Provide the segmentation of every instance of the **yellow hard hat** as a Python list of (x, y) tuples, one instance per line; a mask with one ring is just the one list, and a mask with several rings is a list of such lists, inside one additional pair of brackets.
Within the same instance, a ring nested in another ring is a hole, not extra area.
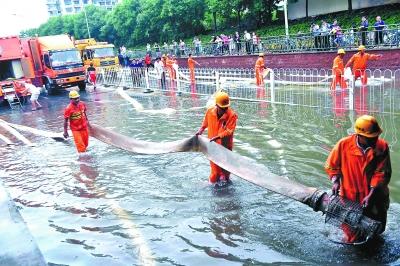
[(373, 138), (379, 136), (382, 132), (382, 130), (379, 125), (375, 117), (368, 115), (363, 115), (358, 118), (355, 123), (355, 127), (354, 127), (356, 134), (358, 134), (369, 138)]
[(259, 57), (263, 57), (264, 55), (264, 53), (259, 53)]
[(341, 48), (342, 49), (338, 49), (337, 54), (345, 54), (345, 50)]
[(73, 90), (69, 92), (69, 98), (72, 99), (79, 98), (80, 96), (78, 92), (74, 90)]
[(359, 51), (364, 50), (366, 49), (364, 45), (360, 45), (358, 48)]
[(218, 92), (216, 95), (215, 99), (216, 101), (216, 105), (222, 108), (225, 108), (230, 106), (230, 102), (229, 95), (225, 92)]

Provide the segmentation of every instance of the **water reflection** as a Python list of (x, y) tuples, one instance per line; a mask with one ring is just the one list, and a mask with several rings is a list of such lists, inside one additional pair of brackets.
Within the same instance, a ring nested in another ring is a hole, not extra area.
[[(78, 159), (73, 146), (38, 138), (34, 139), (40, 146), (34, 149), (23, 146), (1, 150), (0, 157), (3, 166), (10, 175), (4, 181), (22, 208), (22, 213), (50, 262), (62, 264), (109, 265), (129, 265), (138, 263), (133, 242), (139, 234), (144, 240), (151, 238), (148, 242), (149, 254), (153, 254), (161, 264), (205, 265), (258, 264), (274, 262), (286, 265), (293, 261), (318, 264), (343, 263), (394, 262), (400, 258), (399, 204), (400, 200), (399, 171), (400, 150), (398, 140), (400, 120), (396, 115), (377, 114), (384, 130), (383, 136), (391, 146), (393, 166), (393, 176), (390, 184), (391, 202), (388, 227), (382, 241), (365, 251), (352, 247), (344, 247), (328, 242), (323, 229), (323, 218), (305, 206), (261, 189), (233, 177), (234, 185), (223, 191), (216, 191), (204, 188), (209, 169), (206, 158), (199, 154), (171, 154), (160, 156), (147, 156), (131, 154), (91, 139), (91, 152)], [(232, 101), (233, 108), (240, 113), (235, 152), (245, 155), (266, 166), (273, 172), (307, 185), (329, 190), (331, 185), (322, 167), (329, 151), (338, 140), (351, 132), (358, 113), (346, 110), (347, 92), (339, 92), (332, 95), (332, 109), (325, 109), (275, 105), (263, 101), (257, 102)], [(82, 97), (87, 104), (91, 121), (137, 139), (156, 141), (176, 140), (186, 137), (198, 127), (204, 114), (202, 109), (168, 115), (137, 113), (115, 95), (82, 93)], [(59, 132), (62, 126), (62, 111), (68, 100), (67, 94), (52, 97), (47, 109), (37, 114), (12, 112), (7, 109), (2, 113), (5, 120)], [(134, 97), (148, 109), (159, 109), (170, 106), (179, 110), (205, 105), (208, 98), (189, 95), (178, 96), (173, 90), (162, 95), (137, 93)], [(365, 93), (357, 88), (358, 109), (366, 109)], [(255, 92), (260, 100), (269, 97), (264, 87)], [(192, 92), (207, 91), (198, 85), (189, 87)], [(91, 250), (82, 247), (81, 242), (96, 248)], [(127, 228), (136, 228), (133, 234)]]

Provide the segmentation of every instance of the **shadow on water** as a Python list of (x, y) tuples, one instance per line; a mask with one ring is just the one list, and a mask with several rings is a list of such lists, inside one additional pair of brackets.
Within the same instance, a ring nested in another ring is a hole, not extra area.
[[(130, 154), (91, 139), (88, 153), (78, 157), (74, 145), (25, 135), (39, 145), (34, 148), (18, 145), (11, 149), (1, 147), (0, 159), (5, 170), (10, 175), (3, 179), (48, 261), (54, 264), (74, 264), (78, 261), (87, 265), (129, 265), (138, 262), (138, 248), (132, 240), (137, 239), (123, 219), (134, 225), (150, 249), (155, 261), (161, 264), (184, 265), (256, 265), (271, 263), (280, 265), (301, 264), (339, 264), (396, 263), (400, 260), (400, 188), (399, 170), (400, 150), (398, 141), (400, 120), (398, 116), (377, 115), (384, 128), (384, 138), (391, 144), (393, 175), (390, 186), (392, 203), (390, 207), (387, 230), (381, 238), (362, 247), (352, 247), (335, 244), (328, 240), (324, 217), (302, 204), (261, 189), (236, 177), (232, 177), (233, 185), (221, 190), (216, 190), (207, 184), (209, 169), (208, 161), (199, 153), (172, 154), (153, 156)], [(333, 110), (273, 105), (264, 102), (252, 103), (234, 101), (232, 105), (239, 115), (239, 122), (235, 135), (235, 152), (249, 157), (270, 168), (273, 173), (295, 180), (306, 185), (329, 190), (330, 184), (323, 169), (324, 162), (331, 148), (337, 140), (351, 132), (355, 115), (341, 109), (345, 96), (338, 95)], [(94, 93), (82, 93), (82, 100), (87, 101), (89, 120), (136, 139), (158, 141), (176, 140), (192, 135), (199, 127), (204, 114), (203, 109), (166, 115), (138, 113), (116, 94)], [(11, 122), (57, 132), (62, 131), (62, 112), (68, 101), (67, 94), (42, 99), (44, 109), (34, 112), (11, 111), (6, 108), (0, 109), (2, 118)], [(135, 98), (147, 109), (177, 108), (186, 110), (205, 105), (209, 96), (180, 96), (175, 93), (155, 94), (139, 95)], [(110, 206), (111, 200), (125, 211), (119, 217)], [(256, 94), (265, 98), (265, 90), (259, 90)]]

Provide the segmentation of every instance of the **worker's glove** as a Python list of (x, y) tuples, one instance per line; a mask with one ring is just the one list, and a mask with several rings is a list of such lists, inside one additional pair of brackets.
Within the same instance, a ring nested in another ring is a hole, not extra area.
[(202, 135), (204, 131), (204, 128), (200, 128), (196, 133), (195, 135), (198, 136), (198, 135)]
[(69, 136), (68, 132), (67, 131), (63, 133), (64, 138), (68, 138)]
[(337, 195), (339, 194), (340, 184), (340, 178), (337, 176), (333, 176), (332, 179), (333, 184), (332, 187), (332, 195), (338, 196)]
[(212, 138), (211, 137), (210, 142), (213, 142), (220, 138), (219, 136), (216, 136)]

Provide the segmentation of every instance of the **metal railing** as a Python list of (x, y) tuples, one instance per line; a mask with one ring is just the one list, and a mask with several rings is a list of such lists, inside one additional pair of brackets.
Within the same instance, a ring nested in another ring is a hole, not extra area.
[(330, 109), (339, 115), (348, 110), (353, 110), (359, 113), (368, 113), (372, 112), (400, 114), (400, 69), (395, 71), (389, 70), (367, 70), (363, 73), (368, 79), (367, 85), (362, 85), (360, 79), (355, 81), (351, 79), (346, 82), (347, 88), (342, 89), (338, 87), (332, 88), (332, 81), (334, 77), (331, 70), (325, 69), (272, 69), (264, 80), (265, 84), (257, 86), (253, 69), (223, 69), (199, 68), (195, 69), (195, 83), (190, 80), (189, 69), (180, 68), (170, 77), (169, 72), (158, 73), (152, 68), (122, 68), (118, 70), (112, 70), (100, 69), (98, 80), (105, 85), (118, 86), (154, 91), (198, 95), (211, 95), (220, 90), (226, 90), (232, 98), (244, 100), (266, 102), (278, 104), (324, 108)]
[(247, 54), (256, 54), (261, 52), (270, 53), (317, 51), (322, 51), (335, 50), (339, 48), (354, 49), (363, 43), (367, 48), (396, 48), (400, 46), (400, 24), (394, 24), (392, 25), (386, 25), (382, 31), (373, 30), (367, 31), (359, 31), (355, 29), (342, 29), (341, 34), (319, 33), (315, 36), (311, 33), (294, 34), (287, 36), (278, 36), (264, 37), (260, 38), (258, 42), (253, 42), (253, 40), (245, 41), (243, 39), (237, 43), (233, 41), (214, 43), (208, 43), (197, 46), (191, 44), (187, 45), (182, 49), (177, 45), (171, 45), (168, 49), (161, 47), (157, 51), (153, 50), (148, 51), (144, 50), (130, 50), (128, 53), (130, 58), (144, 58), (146, 53), (150, 53), (153, 58), (166, 54), (174, 55), (177, 57), (187, 57), (189, 53), (198, 56), (246, 55)]

